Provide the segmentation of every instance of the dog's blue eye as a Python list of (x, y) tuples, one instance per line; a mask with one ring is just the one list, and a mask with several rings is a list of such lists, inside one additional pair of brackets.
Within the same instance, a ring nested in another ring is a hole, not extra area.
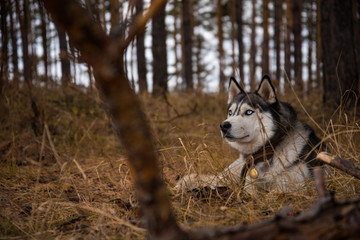
[(233, 115), (232, 114), (232, 110), (229, 110), (228, 113), (229, 116)]
[(253, 110), (246, 110), (245, 115), (251, 115), (255, 112)]

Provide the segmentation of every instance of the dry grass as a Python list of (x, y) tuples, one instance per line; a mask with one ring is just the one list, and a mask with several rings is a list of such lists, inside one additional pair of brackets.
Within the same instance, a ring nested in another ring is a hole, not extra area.
[[(34, 89), (34, 96), (41, 115), (38, 122), (34, 120), (29, 98), (25, 91), (15, 92), (8, 90), (6, 94), (6, 105), (10, 110), (8, 120), (1, 124), (0, 137), (0, 239), (67, 239), (81, 237), (85, 239), (143, 239), (145, 233), (139, 220), (140, 211), (136, 202), (129, 172), (123, 150), (113, 133), (109, 122), (98, 101), (95, 93), (86, 94), (75, 88), (69, 88), (64, 91), (54, 90)], [(173, 188), (178, 177), (190, 173), (217, 173), (237, 158), (237, 153), (233, 150), (221, 139), (218, 126), (225, 116), (226, 96), (195, 94), (174, 94), (168, 96), (166, 102), (164, 98), (154, 99), (148, 96), (142, 96), (143, 106), (151, 122), (154, 142), (163, 171), (163, 175), (168, 185), (177, 218), (185, 227), (212, 226), (253, 223), (268, 218), (286, 206), (291, 205), (295, 214), (307, 208), (316, 201), (316, 193), (311, 182), (306, 188), (291, 194), (281, 194), (275, 193), (252, 196), (241, 194), (235, 191), (226, 195), (187, 193), (176, 193)], [(304, 120), (317, 129), (317, 134), (325, 139), (331, 151), (335, 154), (359, 164), (360, 154), (360, 132), (359, 120), (355, 114), (339, 110), (335, 113), (322, 111), (318, 98), (310, 98), (303, 101), (304, 107), (308, 112), (309, 116), (304, 113), (301, 106), (293, 96), (280, 97), (293, 103)], [(337, 193), (337, 198), (348, 199), (358, 197), (360, 192), (359, 181), (336, 170), (329, 187)], [(30, 124), (39, 126), (43, 133), (35, 136)]]

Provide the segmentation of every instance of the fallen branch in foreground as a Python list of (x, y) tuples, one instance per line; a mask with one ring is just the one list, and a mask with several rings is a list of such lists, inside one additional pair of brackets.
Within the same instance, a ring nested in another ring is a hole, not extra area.
[(320, 152), (317, 156), (316, 158), (329, 165), (345, 172), (348, 174), (357, 178), (360, 179), (360, 166), (355, 164), (354, 163), (344, 159), (337, 156), (331, 155), (330, 153), (324, 152)]
[[(318, 180), (319, 201), (310, 209), (295, 217), (288, 217), (287, 213), (278, 215), (271, 219), (255, 224), (244, 226), (236, 226), (228, 228), (208, 229), (187, 231), (180, 227), (175, 220), (165, 186), (160, 176), (158, 164), (151, 141), (151, 134), (144, 114), (141, 110), (136, 96), (130, 86), (124, 70), (123, 55), (125, 48), (130, 39), (120, 45), (110, 39), (95, 23), (92, 18), (76, 0), (43, 0), (46, 8), (51, 14), (55, 21), (62, 25), (68, 34), (70, 39), (85, 57), (85, 61), (93, 67), (97, 86), (102, 95), (108, 113), (112, 120), (115, 131), (127, 151), (129, 163), (134, 173), (134, 179), (137, 196), (146, 225), (152, 239), (301, 239), (334, 239), (357, 238), (360, 234), (360, 199), (353, 201), (341, 203), (336, 203), (331, 196), (326, 193), (321, 185), (323, 181)], [(154, 14), (158, 8), (164, 6), (166, 0), (155, 0), (151, 3), (149, 14)], [(322, 174), (317, 174), (316, 178), (322, 177)], [(138, 21), (143, 25), (147, 21)]]

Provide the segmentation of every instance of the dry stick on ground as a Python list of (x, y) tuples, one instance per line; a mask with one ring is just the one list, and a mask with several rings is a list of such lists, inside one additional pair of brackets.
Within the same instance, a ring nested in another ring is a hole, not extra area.
[(332, 155), (329, 153), (325, 152), (321, 152), (317, 155), (317, 159), (331, 166), (341, 170), (352, 176), (356, 177), (356, 178), (360, 179), (360, 166), (353, 163), (347, 160), (341, 158), (337, 156)]
[[(329, 195), (321, 198), (313, 207), (296, 217), (290, 217), (279, 215), (269, 220), (256, 224), (245, 226), (237, 226), (229, 228), (199, 230), (187, 233), (178, 226), (172, 213), (170, 203), (165, 186), (161, 179), (151, 139), (151, 135), (144, 114), (139, 107), (138, 100), (131, 88), (125, 75), (122, 56), (125, 46), (111, 41), (76, 0), (43, 0), (46, 8), (51, 14), (55, 21), (62, 25), (67, 32), (71, 41), (78, 47), (85, 59), (93, 68), (97, 86), (101, 93), (114, 126), (116, 134), (118, 135), (127, 151), (129, 163), (135, 174), (135, 184), (138, 200), (142, 207), (142, 212), (151, 236), (156, 239), (181, 239), (185, 238), (194, 239), (266, 239), (281, 238), (314, 239), (324, 238), (328, 239), (343, 238), (354, 236), (360, 232), (360, 200), (344, 203), (335, 203)], [(164, 4), (165, 1), (153, 1), (159, 5)]]

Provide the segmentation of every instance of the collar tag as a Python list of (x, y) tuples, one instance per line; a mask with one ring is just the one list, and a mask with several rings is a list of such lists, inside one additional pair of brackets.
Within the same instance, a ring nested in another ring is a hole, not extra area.
[(251, 178), (255, 179), (258, 178), (258, 174), (259, 175), (257, 170), (254, 168), (251, 169), (249, 174)]

